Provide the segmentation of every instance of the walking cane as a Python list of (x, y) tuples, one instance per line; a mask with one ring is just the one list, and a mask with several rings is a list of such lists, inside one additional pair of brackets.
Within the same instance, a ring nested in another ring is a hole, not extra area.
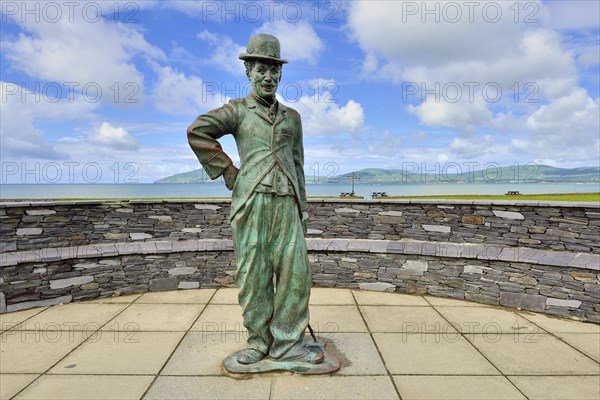
[(317, 341), (317, 339), (312, 328), (310, 324), (308, 324), (308, 328), (311, 336), (312, 336), (314, 342), (316, 343)]

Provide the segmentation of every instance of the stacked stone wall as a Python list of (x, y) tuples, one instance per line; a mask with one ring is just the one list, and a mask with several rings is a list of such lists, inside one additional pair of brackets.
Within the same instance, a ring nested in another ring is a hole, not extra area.
[[(600, 322), (600, 252), (597, 238), (600, 234), (600, 208), (598, 204), (503, 202), (355, 201), (309, 201), (311, 218), (307, 242), (315, 286), (358, 288), (459, 298), (486, 304), (501, 305)], [(235, 264), (228, 217), (231, 205), (225, 201), (138, 201), (122, 202), (94, 201), (63, 203), (0, 203), (1, 238), (0, 257), (0, 312), (121, 294), (152, 291), (234, 286)]]
[[(426, 202), (381, 201), (359, 202), (309, 201), (309, 237), (390, 240), (408, 239), (460, 243), (483, 243), (492, 245), (519, 246), (560, 251), (564, 250), (600, 254), (600, 208), (585, 203), (543, 202), (512, 202), (470, 201)], [(229, 223), (230, 202), (224, 201), (205, 202), (187, 201), (151, 201), (105, 202), (67, 202), (10, 204), (0, 209), (1, 227), (0, 252), (104, 243), (165, 239), (170, 240), (232, 238)]]

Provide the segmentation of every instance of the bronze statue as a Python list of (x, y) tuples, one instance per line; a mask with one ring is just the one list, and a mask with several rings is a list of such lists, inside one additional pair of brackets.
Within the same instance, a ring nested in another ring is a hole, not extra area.
[[(287, 60), (280, 58), (280, 43), (273, 35), (259, 34), (250, 38), (246, 52), (238, 57), (244, 61), (247, 76), (251, 83), (251, 93), (245, 98), (232, 100), (223, 106), (197, 118), (188, 129), (188, 142), (208, 175), (213, 179), (223, 176), (227, 187), (232, 191), (231, 223), (237, 267), (236, 283), (240, 287), (239, 302), (243, 311), (244, 326), (248, 329), (248, 347), (225, 360), (225, 367), (232, 372), (258, 372), (277, 369), (286, 369), (309, 373), (329, 372), (339, 368), (339, 361), (334, 369), (329, 361), (317, 369), (326, 357), (323, 342), (304, 342), (304, 334), (309, 322), (308, 305), (312, 280), (304, 236), (308, 217), (303, 166), (304, 157), (301, 118), (297, 111), (278, 102), (275, 95), (281, 78), (282, 66)], [(234, 135), (237, 145), (241, 163), (239, 171), (217, 141), (226, 134)]]

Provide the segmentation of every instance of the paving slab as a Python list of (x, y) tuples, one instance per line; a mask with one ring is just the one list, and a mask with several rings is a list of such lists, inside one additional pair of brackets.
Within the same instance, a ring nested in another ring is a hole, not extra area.
[[(123, 296), (9, 313), (0, 315), (0, 329), (12, 328), (15, 323), (26, 321), (24, 329), (40, 329), (35, 331), (13, 329), (0, 334), (0, 398), (9, 398), (25, 388), (17, 398), (42, 399), (140, 398), (160, 370), (160, 376), (148, 390), (147, 399), (259, 398), (399, 398), (394, 383), (403, 399), (524, 399), (515, 384), (531, 399), (599, 399), (600, 369), (600, 326), (523, 311), (516, 311), (454, 299), (345, 289), (315, 288), (311, 301), (311, 324), (320, 337), (327, 341), (327, 348), (342, 361), (342, 369), (334, 375), (311, 377), (282, 373), (230, 377), (223, 371), (222, 362), (227, 356), (245, 347), (247, 335), (243, 327), (241, 307), (237, 303), (238, 288), (196, 289)], [(109, 321), (102, 331), (73, 330), (73, 324), (100, 323)], [(457, 334), (450, 321), (464, 333)], [(49, 367), (50, 372), (35, 379)]]
[(455, 333), (458, 331), (449, 323), (443, 318), (431, 307), (414, 307), (392, 306), (361, 306), (360, 309), (365, 320), (368, 326), (372, 332), (436, 332)]
[(373, 399), (381, 400), (388, 399), (399, 399), (390, 377), (386, 376), (342, 376), (324, 377), (320, 376), (316, 377), (300, 376), (277, 376), (273, 378), (273, 386), (271, 396), (272, 400), (283, 399)]
[(439, 306), (452, 307), (491, 307), (480, 303), (476, 303), (472, 301), (456, 299), (451, 298), (447, 297), (423, 296), (424, 299), (428, 301), (431, 305), (435, 307)]
[(248, 399), (269, 399), (270, 388), (271, 384), (271, 377), (267, 376), (255, 376), (251, 379), (239, 380), (227, 377), (189, 377), (159, 376), (144, 398), (146, 400), (192, 400), (215, 399), (231, 400)]
[(163, 369), (160, 375), (223, 375), (223, 360), (230, 355), (246, 347), (247, 335), (245, 332), (232, 332), (218, 331), (216, 332), (188, 332), (183, 339)]
[(486, 307), (480, 303), (472, 302), (465, 300), (456, 299), (452, 298), (447, 298), (431, 296), (423, 296), (431, 305), (436, 306), (445, 306), (468, 307)]
[(500, 374), (477, 350), (470, 345), (468, 341), (459, 334), (420, 333), (416, 334), (390, 333), (374, 333), (373, 336), (388, 369), (393, 375), (419, 374), (428, 375), (496, 375)]
[(136, 304), (131, 305), (123, 312), (106, 324), (102, 329), (107, 330), (162, 331), (186, 331), (189, 329), (205, 307), (205, 304)]
[(477, 333), (496, 334), (503, 334), (519, 332), (522, 333), (526, 332), (528, 333), (543, 332), (538, 326), (520, 316), (515, 312), (498, 308), (484, 307), (466, 307), (444, 306), (437, 306), (436, 310), (457, 329), (462, 333), (467, 334)]
[(395, 290), (396, 286), (390, 283), (386, 282), (363, 282), (358, 284), (359, 289), (364, 290), (384, 292), (392, 292)]
[(139, 400), (155, 377), (150, 375), (144, 376), (133, 376), (129, 375), (117, 376), (87, 375), (44, 375), (37, 380), (18, 396), (14, 399), (25, 400), (95, 400), (99, 399), (108, 400)]
[(40, 375), (38, 374), (0, 374), (0, 400), (8, 400), (29, 384)]
[(34, 330), (45, 331), (49, 330), (76, 331), (83, 331), (92, 332), (97, 330), (126, 307), (126, 304), (94, 304), (71, 303), (67, 304), (53, 306), (38, 314), (18, 325), (15, 329), (26, 330)]
[(363, 290), (353, 290), (352, 292), (356, 300), (359, 305), (382, 305), (405, 306), (429, 306), (429, 304), (424, 300), (422, 296), (401, 294), (397, 293), (391, 293)]
[(543, 315), (543, 314), (528, 312), (520, 312), (520, 315), (539, 326), (543, 329), (551, 333), (600, 333), (600, 325), (592, 323), (587, 323), (558, 317)]
[(507, 378), (500, 376), (394, 376), (393, 378), (400, 394), (403, 400), (516, 400), (526, 399)]
[(83, 304), (95, 304), (99, 303), (104, 304), (128, 304), (133, 302), (137, 300), (142, 294), (132, 294), (130, 295), (114, 296), (101, 298), (92, 300), (88, 300), (80, 303)]
[(600, 376), (509, 376), (508, 378), (531, 400), (596, 400), (600, 399)]
[(505, 375), (581, 375), (600, 374), (600, 365), (550, 334), (535, 334), (525, 333), (523, 334), (488, 335), (472, 335), (466, 336), (476, 348)]
[(239, 304), (238, 300), (239, 288), (223, 288), (217, 290), (215, 294), (211, 299), (210, 304)]
[(590, 333), (586, 334), (570, 333), (557, 333), (556, 335), (561, 339), (594, 359), (600, 363), (600, 334)]
[(19, 311), (7, 313), (0, 314), (0, 331), (2, 331), (14, 328), (17, 325), (43, 311), (47, 308), (45, 307), (41, 308), (35, 308)]
[(64, 359), (48, 372), (55, 374), (120, 374), (124, 375), (137, 374), (157, 374), (177, 345), (184, 332), (105, 332), (99, 331), (97, 334)]
[(0, 334), (0, 373), (41, 373), (45, 371), (71, 351), (87, 338), (87, 334), (80, 331), (71, 332), (61, 331), (39, 331), (35, 332), (10, 330)]
[(341, 369), (335, 374), (340, 375), (385, 375), (387, 372), (370, 334), (366, 333), (336, 333), (328, 335), (326, 350), (331, 352), (341, 360)]
[(144, 294), (138, 299), (137, 303), (174, 303), (179, 304), (183, 303), (200, 304), (207, 304), (215, 292), (215, 289), (186, 289), (188, 290), (183, 290), (159, 292), (149, 292)]
[(218, 305), (208, 304), (196, 322), (191, 329), (193, 331), (204, 331), (208, 332), (223, 331), (234, 331), (238, 332), (247, 330), (243, 325), (242, 308), (238, 305)]
[(310, 307), (310, 323), (315, 332), (325, 334), (335, 332), (367, 332), (367, 328), (364, 323), (362, 318), (356, 306), (317, 306)]
[(310, 298), (309, 305), (354, 305), (356, 304), (352, 295), (352, 292), (348, 289), (341, 289), (319, 288), (312, 288)]

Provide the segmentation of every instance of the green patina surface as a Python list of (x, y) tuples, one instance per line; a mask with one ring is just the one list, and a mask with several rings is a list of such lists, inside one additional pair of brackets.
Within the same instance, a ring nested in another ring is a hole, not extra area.
[[(188, 142), (210, 179), (216, 179), (222, 176), (228, 189), (232, 190), (231, 222), (237, 268), (236, 283), (240, 287), (239, 302), (242, 307), (244, 324), (248, 331), (248, 348), (236, 355), (237, 362), (244, 365), (255, 364), (266, 357), (279, 362), (305, 362), (309, 365), (323, 362), (323, 351), (302, 342), (309, 320), (308, 305), (312, 280), (304, 236), (308, 217), (305, 187), (302, 127), (300, 116), (295, 110), (279, 103), (275, 95), (281, 76), (282, 64), (288, 61), (280, 59), (279, 42), (274, 36), (261, 34), (251, 37), (247, 51), (239, 56), (245, 61), (247, 75), (251, 83), (251, 93), (245, 98), (232, 100), (223, 106), (198, 117), (188, 128)], [(234, 135), (240, 159), (240, 168), (235, 167), (230, 157), (223, 150), (218, 140), (226, 134)]]

